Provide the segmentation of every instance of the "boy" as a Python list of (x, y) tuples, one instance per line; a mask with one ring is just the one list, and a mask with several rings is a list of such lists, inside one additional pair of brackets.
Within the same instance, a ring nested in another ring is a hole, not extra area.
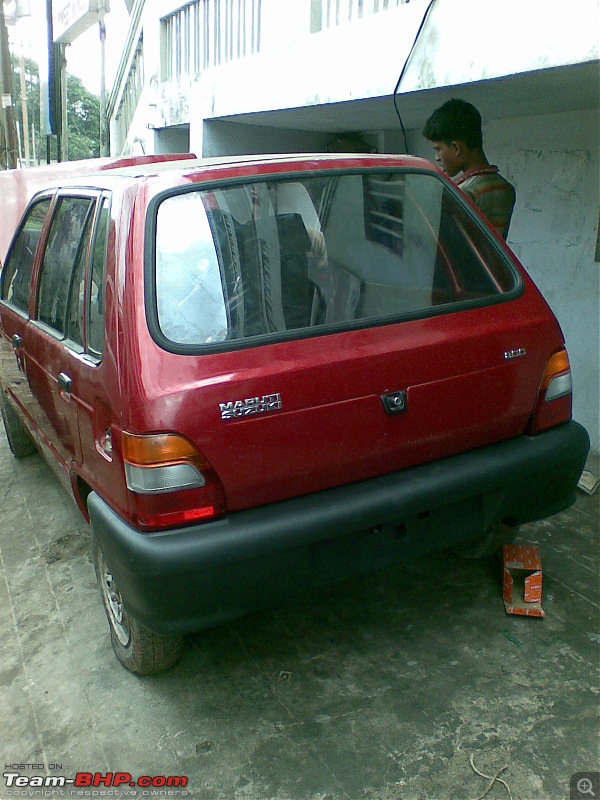
[(506, 239), (516, 197), (514, 187), (499, 174), (498, 167), (490, 165), (483, 150), (481, 115), (473, 105), (463, 100), (453, 99), (441, 105), (428, 119), (423, 130), (423, 135), (432, 142), (436, 161), (451, 178), (462, 172), (455, 182), (473, 201), (478, 208), (496, 229), (501, 236)]

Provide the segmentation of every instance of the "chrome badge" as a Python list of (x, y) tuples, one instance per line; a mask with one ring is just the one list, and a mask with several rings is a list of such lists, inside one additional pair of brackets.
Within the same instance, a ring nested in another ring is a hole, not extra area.
[(512, 360), (526, 356), (526, 348), (519, 348), (508, 351), (504, 352), (504, 360)]
[(222, 420), (227, 420), (246, 417), (278, 410), (282, 409), (282, 401), (280, 392), (259, 397), (249, 398), (242, 400), (237, 400), (221, 403), (219, 405)]

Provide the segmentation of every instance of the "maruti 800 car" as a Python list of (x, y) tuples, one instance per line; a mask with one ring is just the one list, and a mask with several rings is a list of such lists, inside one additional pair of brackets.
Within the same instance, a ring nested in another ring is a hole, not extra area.
[(334, 581), (387, 566), (401, 558), (447, 548), (482, 557), (514, 539), (519, 525), (556, 513), (572, 504), (590, 443), (586, 431), (571, 418), (571, 373), (563, 336), (553, 313), (513, 254), (457, 188), (428, 161), (402, 156), (309, 154), (115, 164), (49, 183), (30, 200), (5, 257), (0, 286), (0, 373), (2, 413), (12, 453), (23, 457), (37, 447), (53, 466), (91, 525), (96, 570), (116, 656), (131, 671), (146, 675), (170, 667), (181, 653), (183, 636)]

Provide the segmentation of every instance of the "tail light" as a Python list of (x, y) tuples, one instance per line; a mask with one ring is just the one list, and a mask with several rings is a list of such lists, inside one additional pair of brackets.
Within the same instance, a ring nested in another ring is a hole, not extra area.
[(552, 355), (548, 361), (541, 381), (534, 411), (531, 420), (529, 432), (533, 434), (556, 426), (570, 420), (572, 415), (572, 383), (570, 365), (567, 351), (563, 348)]
[(210, 520), (223, 516), (226, 512), (224, 493), (221, 483), (209, 462), (198, 449), (183, 437), (173, 434), (139, 435), (123, 432), (122, 448), (126, 479), (134, 525), (145, 531), (156, 531)]

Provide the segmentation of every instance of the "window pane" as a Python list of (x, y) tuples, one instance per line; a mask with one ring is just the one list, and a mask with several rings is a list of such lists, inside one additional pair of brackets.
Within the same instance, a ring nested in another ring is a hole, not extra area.
[(87, 334), (87, 350), (98, 355), (102, 354), (104, 349), (104, 300), (109, 211), (109, 201), (105, 198), (102, 204), (95, 233), (90, 270), (90, 291), (89, 312)]
[(74, 268), (71, 279), (66, 334), (68, 338), (79, 345), (83, 345), (83, 325), (85, 302), (85, 281), (87, 256), (92, 227), (93, 216), (90, 212), (87, 217), (80, 245), (77, 251)]
[(488, 300), (514, 288), (516, 277), (505, 257), (456, 196), (438, 177), (421, 173), (387, 172), (259, 182), (211, 191), (196, 191), (168, 198), (159, 207), (157, 223), (156, 290), (160, 328), (166, 337), (179, 344), (223, 342), (314, 327), (364, 324), (440, 312), (439, 306)]
[(227, 319), (225, 311), (225, 302), (216, 252), (202, 194), (195, 192), (174, 197), (162, 203), (158, 214), (156, 256), (156, 280), (159, 324), (166, 337), (178, 343), (204, 343), (224, 340), (227, 336)]
[(42, 229), (43, 223), (51, 201), (47, 199), (38, 203), (31, 208), (10, 252), (4, 268), (2, 283), (2, 299), (11, 303), (23, 311), (27, 313), (31, 278), (35, 253)]
[(65, 318), (72, 275), (79, 256), (86, 222), (94, 201), (88, 198), (75, 198), (67, 197), (60, 201), (52, 222), (47, 244), (45, 249), (41, 273), (38, 300), (38, 319), (46, 323), (61, 333), (65, 332)]

